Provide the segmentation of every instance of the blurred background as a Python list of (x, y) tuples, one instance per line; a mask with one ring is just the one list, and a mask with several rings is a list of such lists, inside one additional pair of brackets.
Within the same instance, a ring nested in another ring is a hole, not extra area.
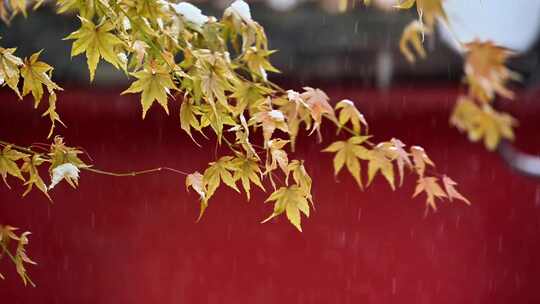
[[(250, 2), (254, 19), (265, 27), (271, 48), (279, 50), (272, 58), (273, 62), (282, 72), (277, 78), (296, 79), (304, 81), (320, 80), (333, 82), (351, 80), (357, 85), (387, 88), (393, 82), (405, 82), (413, 80), (442, 81), (456, 81), (462, 78), (462, 59), (454, 47), (455, 42), (445, 27), (439, 27), (438, 34), (426, 36), (425, 46), (429, 53), (428, 59), (409, 64), (399, 51), (399, 38), (404, 27), (418, 16), (416, 10), (395, 10), (396, 0), (373, 0), (373, 5), (366, 8), (361, 0), (345, 1), (347, 5), (345, 12), (340, 11), (340, 0), (259, 0)], [(455, 36), (467, 43), (475, 38), (490, 39), (519, 53), (510, 65), (533, 83), (540, 79), (538, 32), (540, 28), (540, 1), (517, 0), (512, 2), (497, 0), (486, 3), (479, 1), (451, 0), (444, 3)], [(61, 40), (79, 26), (78, 20), (69, 16), (57, 16), (50, 7), (31, 13), (31, 18), (16, 18), (9, 28), (2, 24), (0, 34), (4, 46), (18, 46), (20, 54), (29, 54), (44, 48), (43, 58), (55, 67), (55, 78), (76, 85), (87, 86), (88, 78), (83, 55), (68, 60), (71, 42)], [(99, 85), (112, 86), (128, 84), (128, 78), (109, 65), (101, 64), (95, 81)], [(194, 1), (207, 15), (220, 16), (230, 1)]]
[[(424, 198), (411, 198), (415, 181), (409, 177), (401, 188), (393, 193), (380, 177), (364, 192), (347, 175), (333, 176), (331, 155), (318, 152), (335, 136), (333, 128), (322, 130), (326, 140), (319, 145), (313, 137), (302, 136), (295, 157), (306, 160), (307, 171), (313, 176), (316, 208), (310, 219), (303, 219), (304, 234), (297, 233), (283, 218), (261, 226), (260, 222), (273, 208), (262, 203), (268, 194), (257, 190), (250, 201), (226, 189), (219, 190), (201, 223), (194, 223), (198, 212), (197, 195), (185, 191), (183, 177), (167, 173), (130, 178), (114, 178), (83, 173), (78, 191), (61, 184), (54, 191), (52, 205), (36, 191), (21, 199), (22, 188), (0, 186), (0, 221), (33, 232), (28, 252), (39, 264), (29, 270), (38, 288), (24, 288), (6, 258), (0, 261), (0, 269), (7, 279), (0, 282), (0, 303), (419, 303), (539, 303), (540, 255), (540, 180), (515, 171), (496, 153), (487, 151), (482, 144), (473, 143), (447, 123), (457, 96), (467, 90), (462, 83), (462, 56), (454, 47), (450, 35), (468, 41), (475, 37), (490, 39), (517, 52), (508, 66), (523, 75), (523, 81), (512, 84), (518, 95), (515, 101), (498, 100), (497, 106), (519, 119), (515, 147), (534, 156), (540, 155), (540, 60), (540, 0), (491, 1), (447, 0), (445, 6), (454, 34), (439, 26), (435, 35), (426, 36), (427, 59), (411, 64), (400, 54), (398, 44), (403, 27), (418, 16), (415, 10), (396, 11), (391, 0), (374, 1), (369, 8), (357, 1), (349, 1), (346, 12), (339, 12), (339, 1), (266, 0), (250, 2), (253, 18), (265, 27), (271, 48), (279, 50), (271, 60), (283, 72), (270, 77), (284, 87), (298, 90), (307, 85), (324, 89), (334, 102), (347, 98), (353, 100), (369, 122), (377, 142), (397, 137), (407, 144), (423, 146), (441, 171), (460, 183), (460, 191), (472, 201), (470, 208), (458, 202), (441, 204), (438, 212), (425, 216)], [(159, 107), (153, 107), (142, 121), (138, 96), (119, 96), (131, 80), (107, 64), (99, 63), (95, 82), (90, 84), (84, 56), (69, 59), (71, 43), (61, 39), (80, 26), (74, 17), (55, 15), (51, 7), (44, 7), (25, 18), (18, 16), (9, 27), (0, 23), (1, 46), (16, 47), (22, 57), (44, 48), (42, 59), (55, 67), (54, 79), (66, 90), (59, 94), (58, 111), (68, 127), (57, 129), (70, 145), (83, 146), (99, 168), (114, 171), (141, 170), (164, 165), (190, 172), (204, 168), (215, 157), (213, 149), (199, 149), (179, 127), (177, 106), (168, 117)], [(19, 102), (10, 89), (0, 89), (0, 138), (26, 145), (45, 141), (49, 125), (29, 101)], [(230, 1), (195, 2), (208, 15), (220, 16)]]

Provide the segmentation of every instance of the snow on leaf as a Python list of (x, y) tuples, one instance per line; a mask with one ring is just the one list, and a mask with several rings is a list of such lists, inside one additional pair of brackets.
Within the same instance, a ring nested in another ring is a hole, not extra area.
[(201, 13), (203, 12), (197, 7), (190, 3), (185, 2), (181, 2), (176, 4), (170, 4), (176, 13), (182, 15), (187, 21), (192, 23), (200, 27), (207, 22), (208, 22), (209, 18), (205, 15)]
[(251, 11), (249, 6), (245, 1), (241, 0), (235, 0), (230, 6), (231, 9), (246, 22), (248, 22), (252, 21)]
[(54, 188), (59, 182), (65, 179), (74, 189), (78, 184), (79, 174), (80, 170), (74, 165), (70, 163), (64, 163), (52, 169), (52, 174), (51, 183), (48, 188), (50, 190)]

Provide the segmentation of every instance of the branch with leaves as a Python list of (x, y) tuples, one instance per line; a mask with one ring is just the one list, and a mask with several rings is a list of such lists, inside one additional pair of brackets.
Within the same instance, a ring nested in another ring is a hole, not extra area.
[[(223, 184), (238, 192), (244, 192), (249, 202), (253, 188), (272, 189), (266, 201), (273, 204), (273, 211), (262, 223), (284, 214), (300, 232), (302, 214), (307, 218), (316, 200), (312, 195), (313, 181), (303, 160), (294, 158), (295, 145), (298, 135), (305, 131), (322, 141), (321, 127), (324, 122), (336, 127), (336, 136), (345, 132), (349, 138), (332, 142), (322, 151), (334, 154), (334, 170), (336, 177), (345, 166), (361, 190), (369, 185), (380, 174), (393, 189), (402, 185), (407, 170), (417, 178), (416, 196), (423, 192), (426, 196), (426, 210), (437, 210), (436, 199), (469, 201), (457, 191), (455, 181), (434, 171), (435, 164), (420, 146), (408, 147), (398, 139), (374, 143), (366, 120), (353, 101), (343, 100), (332, 106), (326, 93), (318, 88), (305, 87), (299, 92), (282, 88), (268, 80), (268, 73), (279, 71), (268, 60), (274, 51), (270, 49), (264, 29), (252, 17), (248, 4), (241, 0), (233, 2), (220, 19), (204, 15), (198, 8), (186, 2), (174, 3), (161, 0), (112, 0), (68, 1), (60, 0), (56, 2), (59, 14), (76, 13), (80, 21), (80, 27), (65, 38), (73, 41), (71, 56), (86, 55), (91, 82), (100, 63), (104, 61), (133, 77), (135, 81), (121, 94), (140, 94), (143, 120), (156, 102), (168, 113), (171, 102), (180, 108), (180, 126), (197, 145), (214, 138), (217, 144), (228, 148), (228, 153), (209, 163), (207, 168), (188, 174), (168, 167), (128, 173), (114, 173), (95, 169), (80, 159), (81, 148), (67, 147), (61, 137), (55, 137), (52, 145), (24, 147), (0, 141), (0, 173), (6, 184), (8, 175), (21, 180), (26, 187), (25, 195), (35, 186), (50, 199), (48, 191), (63, 180), (75, 188), (78, 184), (80, 170), (117, 176), (129, 176), (165, 170), (186, 175), (186, 187), (194, 190), (200, 197), (200, 220), (217, 190)], [(62, 89), (51, 80), (52, 67), (38, 60), (39, 52), (24, 61), (14, 55), (15, 49), (0, 49), (0, 80), (21, 98), (31, 92), (37, 105), (44, 95), (43, 86), (47, 88), (50, 106), (46, 113), (52, 120), (51, 136), (56, 122), (61, 122), (55, 110), (56, 92)], [(40, 175), (40, 168), (47, 168), (52, 181), (48, 187)], [(423, 12), (427, 28), (432, 28), (436, 14)], [(24, 78), (23, 93), (19, 93), (19, 78)], [(428, 8), (421, 5), (424, 1), (417, 0), (417, 6), (424, 10)], [(364, 177), (362, 167), (367, 167), (367, 184)], [(262, 139), (252, 134), (262, 132)]]
[[(514, 99), (514, 93), (507, 87), (507, 83), (512, 80), (520, 80), (520, 75), (508, 69), (505, 65), (509, 57), (514, 56), (513, 52), (490, 41), (481, 41), (477, 39), (464, 44), (454, 37), (465, 57), (464, 63), (465, 81), (469, 87), (467, 95), (459, 96), (450, 119), (450, 123), (461, 131), (467, 133), (469, 140), (474, 141), (483, 140), (485, 147), (490, 150), (494, 150), (502, 139), (513, 140), (514, 136), (513, 128), (518, 124), (513, 117), (506, 113), (496, 111), (492, 105), (497, 95), (503, 98)], [(415, 5), (419, 17), (404, 28), (400, 43), (400, 50), (409, 62), (414, 63), (416, 58), (411, 46), (421, 58), (426, 58), (426, 52), (423, 46), (424, 36), (433, 34), (435, 24), (437, 20), (447, 25), (453, 35), (447, 16), (444, 10), (443, 0), (405, 0), (395, 6), (399, 9), (410, 9)]]

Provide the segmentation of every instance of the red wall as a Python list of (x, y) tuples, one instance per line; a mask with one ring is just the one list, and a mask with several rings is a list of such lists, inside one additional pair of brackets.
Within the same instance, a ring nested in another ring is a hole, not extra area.
[[(307, 167), (313, 178), (316, 209), (309, 220), (303, 220), (304, 233), (298, 233), (284, 218), (264, 225), (258, 223), (271, 213), (272, 206), (263, 204), (266, 195), (257, 189), (249, 204), (244, 197), (225, 189), (218, 191), (202, 221), (195, 224), (198, 209), (197, 194), (185, 192), (183, 177), (170, 172), (130, 178), (115, 178), (83, 172), (78, 191), (62, 183), (52, 194), (55, 204), (50, 204), (37, 191), (21, 199), (21, 187), (11, 191), (0, 185), (0, 221), (32, 231), (29, 253), (40, 265), (29, 269), (37, 288), (24, 288), (6, 259), (0, 261), (0, 268), (8, 278), (0, 283), (0, 303), (393, 303), (540, 303), (540, 182), (512, 172), (495, 153), (488, 152), (448, 126), (448, 116), (457, 92), (446, 87), (404, 87), (385, 93), (326, 85), (329, 96), (353, 98), (369, 120), (377, 141), (397, 136), (407, 143), (423, 145), (441, 170), (461, 183), (461, 191), (474, 203), (470, 208), (461, 203), (441, 204), (439, 212), (424, 217), (423, 198), (411, 199), (415, 181), (410, 177), (402, 188), (393, 193), (381, 178), (362, 193), (345, 173), (337, 181), (333, 178), (331, 155), (318, 152), (328, 141), (319, 146), (314, 137), (300, 140), (297, 157), (306, 159)], [(73, 89), (59, 95), (59, 110), (69, 129), (58, 128), (70, 145), (84, 146), (99, 168), (119, 171), (145, 169), (162, 165), (189, 171), (203, 168), (214, 157), (214, 148), (197, 148), (180, 129), (176, 109), (168, 118), (158, 106), (153, 107), (143, 122), (136, 96), (118, 97), (118, 90), (96, 92)], [(26, 144), (45, 141), (48, 125), (32, 107), (30, 100), (18, 103), (5, 88), (0, 95), (0, 138)], [(533, 94), (513, 103), (512, 110), (521, 120), (517, 143), (531, 152), (540, 152), (540, 104)]]

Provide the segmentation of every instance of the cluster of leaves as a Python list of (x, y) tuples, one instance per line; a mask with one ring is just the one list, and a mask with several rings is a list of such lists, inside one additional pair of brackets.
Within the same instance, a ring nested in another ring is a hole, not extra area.
[[(511, 80), (518, 80), (520, 76), (510, 70), (505, 66), (507, 59), (514, 54), (508, 49), (501, 47), (490, 41), (483, 41), (475, 40), (461, 45), (465, 55), (464, 69), (465, 73), (465, 82), (469, 85), (468, 95), (459, 97), (449, 122), (463, 132), (467, 133), (470, 140), (475, 141), (483, 140), (487, 149), (494, 150), (502, 139), (514, 140), (513, 128), (518, 124), (516, 120), (508, 114), (499, 112), (493, 109), (492, 102), (497, 95), (511, 100), (514, 96), (512, 91), (506, 87), (506, 83)], [(426, 58), (426, 52), (423, 46), (424, 35), (433, 33), (436, 20), (448, 24), (448, 19), (443, 6), (443, 0), (403, 0), (395, 8), (404, 9), (410, 9), (416, 4), (419, 18), (405, 27), (400, 42), (400, 50), (409, 62), (415, 62), (416, 56), (410, 47), (411, 45), (421, 58)]]
[[(52, 144), (48, 145), (36, 145), (32, 147), (22, 147), (3, 142), (0, 142), (0, 174), (5, 184), (9, 189), (8, 176), (19, 180), (26, 188), (22, 196), (26, 195), (35, 187), (40, 191), (50, 200), (49, 190), (51, 189), (63, 179), (75, 189), (78, 184), (78, 176), (79, 170), (89, 168), (78, 156), (83, 152), (76, 148), (66, 146), (61, 136), (56, 136)], [(48, 187), (40, 174), (46, 167), (51, 179), (51, 183)], [(38, 149), (44, 152), (37, 151)]]
[[(28, 58), (21, 59), (15, 55), (16, 48), (4, 48), (0, 47), (0, 86), (7, 86), (13, 90), (21, 100), (25, 96), (31, 93), (34, 99), (34, 108), (38, 107), (44, 95), (44, 85), (48, 93), (48, 107), (42, 116), (48, 116), (51, 122), (51, 126), (48, 137), (50, 137), (53, 133), (56, 122), (63, 124), (56, 110), (56, 104), (57, 98), (56, 91), (60, 91), (63, 89), (51, 80), (53, 67), (44, 62), (38, 61), (41, 51), (33, 54)], [(19, 85), (21, 76), (23, 80), (22, 93), (19, 89)]]
[[(272, 189), (266, 201), (273, 204), (273, 210), (263, 223), (283, 214), (301, 232), (301, 215), (308, 217), (313, 206), (312, 181), (303, 160), (293, 158), (297, 136), (304, 130), (317, 135), (322, 142), (321, 125), (326, 120), (336, 126), (337, 133), (346, 132), (350, 137), (346, 140), (334, 142), (322, 151), (334, 153), (334, 169), (336, 176), (345, 165), (360, 188), (364, 187), (361, 161), (367, 162), (367, 186), (380, 173), (394, 190), (396, 186), (396, 169), (399, 175), (399, 187), (403, 182), (405, 170), (412, 171), (418, 178), (415, 196), (422, 192), (426, 194), (427, 207), (436, 210), (436, 199), (457, 199), (470, 203), (456, 189), (455, 181), (427, 170), (433, 163), (421, 147), (413, 146), (406, 150), (406, 145), (397, 139), (374, 144), (365, 118), (351, 100), (343, 100), (331, 106), (329, 97), (321, 89), (305, 87), (302, 92), (283, 89), (268, 80), (267, 72), (279, 72), (270, 62), (269, 57), (274, 51), (269, 49), (264, 29), (253, 19), (248, 5), (242, 0), (234, 1), (220, 19), (206, 16), (196, 7), (186, 2), (172, 3), (161, 0), (57, 0), (58, 13), (76, 13), (81, 23), (80, 28), (65, 38), (73, 41), (71, 56), (85, 54), (91, 82), (101, 59), (136, 79), (122, 94), (140, 94), (143, 120), (154, 103), (159, 104), (168, 114), (170, 101), (180, 108), (180, 126), (196, 143), (209, 138), (208, 133), (213, 133), (218, 144), (228, 147), (229, 153), (209, 163), (207, 168), (187, 175), (186, 186), (200, 195), (200, 220), (220, 185), (225, 185), (240, 193), (240, 185), (249, 202), (254, 186), (262, 190)], [(8, 176), (18, 179), (27, 187), (24, 195), (36, 187), (50, 199), (48, 191), (63, 179), (76, 188), (80, 169), (109, 174), (103, 171), (92, 169), (79, 158), (82, 150), (65, 145), (62, 138), (56, 136), (52, 145), (46, 147), (38, 145), (27, 148), (1, 142), (0, 173), (6, 185)], [(37, 105), (44, 95), (43, 84), (48, 89), (50, 107), (46, 113), (53, 123), (61, 122), (55, 110), (56, 92), (62, 89), (51, 80), (52, 67), (38, 60), (39, 52), (24, 60), (13, 55), (15, 49), (0, 49), (0, 81), (15, 91), (21, 98), (31, 92)], [(434, 0), (416, 0), (416, 4), (423, 17), (415, 27), (432, 29), (435, 18), (443, 13)], [(28, 239), (5, 232), (0, 241), (10, 239), (26, 244)], [(47, 186), (39, 173), (47, 168), (52, 182)], [(256, 143), (251, 135), (262, 130), (262, 138)], [(18, 92), (19, 77), (24, 78), (23, 93)], [(406, 1), (404, 8), (412, 6), (415, 1)], [(25, 14), (24, 10), (14, 10), (10, 16), (19, 12)], [(419, 37), (414, 46), (421, 49)]]
[[(196, 141), (195, 131), (205, 138), (208, 130), (214, 133), (219, 144), (226, 143), (231, 153), (210, 163), (203, 173), (195, 172), (187, 177), (186, 184), (200, 194), (202, 216), (216, 190), (222, 183), (240, 193), (237, 182), (241, 184), (249, 201), (252, 184), (263, 190), (266, 179), (273, 189), (267, 201), (274, 202), (274, 211), (267, 220), (284, 213), (292, 224), (301, 231), (300, 214), (309, 215), (309, 203), (313, 203), (310, 178), (302, 160), (289, 159), (298, 135), (302, 128), (317, 134), (321, 141), (320, 128), (324, 118), (336, 125), (338, 131), (345, 130), (352, 136), (349, 140), (332, 144), (326, 151), (337, 152), (334, 163), (336, 174), (345, 163), (357, 182), (362, 186), (359, 159), (368, 161), (368, 185), (379, 171), (394, 188), (394, 171), (393, 162), (397, 163), (401, 182), (405, 165), (413, 168), (409, 156), (416, 154), (404, 152), (401, 141), (395, 140), (368, 147), (362, 145), (369, 142), (367, 123), (352, 101), (345, 100), (337, 103), (334, 109), (330, 104), (328, 96), (320, 89), (305, 87), (303, 92), (287, 91), (267, 80), (267, 72), (279, 72), (270, 63), (268, 57), (274, 52), (269, 49), (264, 29), (251, 17), (249, 6), (241, 0), (237, 0), (226, 9), (221, 20), (206, 16), (196, 7), (186, 2), (176, 3), (153, 0), (138, 1), (128, 0), (98, 0), (94, 1), (57, 1), (58, 13), (77, 13), (82, 24), (80, 28), (65, 38), (73, 40), (72, 55), (86, 54), (91, 81), (99, 62), (103, 60), (137, 79), (122, 93), (140, 93), (143, 119), (155, 101), (168, 113), (169, 97), (181, 96), (180, 100), (180, 126)], [(46, 194), (47, 190), (35, 167), (45, 161), (35, 154), (35, 165), (26, 165), (32, 173), (26, 183), (30, 186), (35, 185)], [(249, 134), (262, 128), (263, 142), (259, 145), (251, 143)], [(78, 161), (68, 161), (78, 168), (86, 165)], [(432, 18), (425, 14), (427, 24), (433, 24)], [(80, 151), (72, 150), (74, 157)]]
[(474, 41), (465, 45), (466, 54), (465, 67), (465, 79), (469, 87), (468, 95), (459, 97), (449, 122), (461, 131), (466, 132), (471, 141), (483, 140), (487, 149), (494, 150), (498, 145), (501, 139), (514, 140), (513, 128), (517, 125), (517, 121), (507, 113), (496, 111), (492, 105), (496, 95), (510, 99), (514, 97), (513, 92), (505, 86), (509, 80), (518, 80), (520, 76), (509, 70), (505, 65), (507, 59), (511, 56), (512, 52), (491, 42)]
[[(35, 265), (36, 263), (29, 258), (26, 252), (26, 246), (29, 242), (28, 237), (31, 233), (27, 232), (17, 235), (17, 228), (9, 226), (4, 226), (0, 225), (0, 261), (4, 256), (8, 256), (15, 266), (17, 272), (25, 285), (29, 284), (34, 287), (35, 285), (26, 272), (25, 264), (30, 264)], [(5, 279), (1, 272), (0, 274), (0, 279)]]

